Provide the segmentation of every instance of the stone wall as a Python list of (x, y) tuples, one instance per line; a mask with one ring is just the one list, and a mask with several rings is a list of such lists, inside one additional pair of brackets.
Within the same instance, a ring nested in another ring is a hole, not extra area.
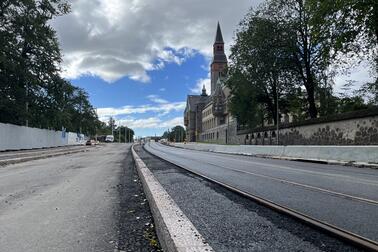
[(237, 134), (237, 128), (236, 121), (230, 121), (230, 122), (207, 130), (201, 134), (200, 142), (210, 143), (223, 144), (239, 144), (239, 138)]
[[(378, 108), (374, 108), (368, 110), (358, 111), (310, 120), (298, 123), (292, 123), (281, 125), (279, 131), (279, 144), (282, 145), (378, 145)], [(264, 127), (251, 130), (239, 130), (235, 141), (241, 144), (264, 145), (273, 145), (277, 144), (277, 130), (275, 126), (270, 127)]]

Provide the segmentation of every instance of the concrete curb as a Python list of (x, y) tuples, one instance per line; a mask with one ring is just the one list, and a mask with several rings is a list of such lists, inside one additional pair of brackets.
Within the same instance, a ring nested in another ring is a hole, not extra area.
[(164, 251), (173, 252), (195, 252), (214, 251), (205, 241), (204, 239), (191, 222), (185, 215), (157, 180), (145, 164), (136, 153), (133, 145), (131, 149), (132, 153), (137, 169), (140, 178), (154, 218), (157, 234), (161, 245)]
[(243, 152), (224, 151), (204, 148), (202, 149), (195, 148), (191, 148), (191, 146), (182, 146), (170, 143), (166, 145), (177, 148), (194, 150), (201, 151), (218, 153), (225, 154), (237, 155), (257, 157), (261, 158), (276, 159), (282, 160), (299, 161), (305, 162), (322, 163), (332, 165), (350, 166), (360, 168), (365, 168), (378, 169), (378, 163), (372, 163), (357, 161), (350, 161), (334, 160), (317, 158), (299, 157), (281, 155), (269, 154), (258, 154)]
[(3, 160), (0, 160), (0, 167), (3, 166), (25, 162), (30, 161), (42, 159), (59, 156), (72, 154), (90, 151), (87, 149), (83, 150), (80, 150), (64, 152), (60, 152), (49, 154), (36, 156), (32, 156), (19, 158), (15, 158)]

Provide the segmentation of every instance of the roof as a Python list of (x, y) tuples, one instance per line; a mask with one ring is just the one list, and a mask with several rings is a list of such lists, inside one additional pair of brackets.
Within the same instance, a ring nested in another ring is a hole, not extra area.
[(224, 43), (224, 42), (220, 26), (219, 21), (217, 25), (217, 30), (215, 39), (215, 43)]
[(187, 98), (187, 106), (185, 110), (188, 111), (195, 111), (198, 104), (203, 103), (207, 103), (209, 96), (193, 95), (188, 95)]

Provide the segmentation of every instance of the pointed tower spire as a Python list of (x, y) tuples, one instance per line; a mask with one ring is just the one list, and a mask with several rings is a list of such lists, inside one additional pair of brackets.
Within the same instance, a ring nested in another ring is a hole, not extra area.
[(219, 22), (218, 20), (217, 29), (215, 40), (215, 43), (224, 43), (222, 34)]
[(207, 96), (205, 85), (203, 85), (202, 92), (201, 96)]
[(213, 58), (211, 66), (211, 95), (213, 94), (216, 88), (216, 84), (217, 80), (226, 68), (227, 66), (227, 58), (224, 51), (224, 43), (222, 34), (219, 22), (218, 21), (214, 45), (213, 46)]

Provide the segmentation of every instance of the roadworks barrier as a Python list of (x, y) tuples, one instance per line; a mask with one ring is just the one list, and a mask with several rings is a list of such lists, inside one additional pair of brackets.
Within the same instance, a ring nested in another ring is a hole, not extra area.
[(163, 250), (169, 252), (206, 252), (214, 251), (197, 230), (191, 222), (181, 210), (154, 176), (137, 154), (132, 145), (132, 153), (136, 166), (141, 181), (154, 218), (158, 238)]
[(172, 146), (183, 148), (202, 151), (206, 151), (230, 154), (248, 155), (255, 156), (294, 160), (299, 160), (329, 163), (340, 164), (347, 164), (359, 166), (365, 166), (374, 168), (378, 168), (378, 146), (265, 146), (243, 145), (223, 145), (199, 143), (171, 143)]
[(73, 145), (81, 145), (85, 143), (85, 135), (71, 132), (59, 131), (44, 129), (34, 128), (9, 124), (0, 123), (0, 151), (13, 150), (21, 150), (41, 148), (47, 148), (64, 146)]

